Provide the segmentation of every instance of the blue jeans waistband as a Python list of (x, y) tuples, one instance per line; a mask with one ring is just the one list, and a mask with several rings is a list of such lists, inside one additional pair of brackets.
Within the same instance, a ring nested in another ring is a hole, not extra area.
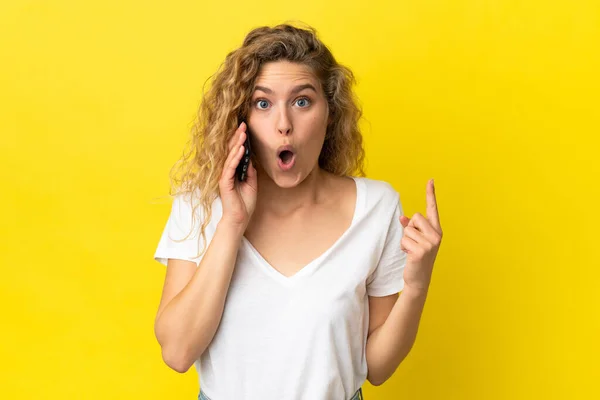
[[(364, 400), (362, 392), (362, 388), (359, 388), (351, 398), (350, 400)], [(198, 398), (198, 400), (211, 400), (201, 389)]]

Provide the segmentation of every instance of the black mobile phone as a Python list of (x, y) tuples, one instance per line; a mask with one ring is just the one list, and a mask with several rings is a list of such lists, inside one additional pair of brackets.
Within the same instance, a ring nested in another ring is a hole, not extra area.
[[(249, 128), (246, 122), (246, 138), (244, 144), (245, 150), (241, 160), (236, 169), (236, 176), (239, 181), (245, 181), (247, 177), (247, 172), (249, 167), (251, 155), (250, 136)], [(241, 120), (240, 123), (241, 125)]]

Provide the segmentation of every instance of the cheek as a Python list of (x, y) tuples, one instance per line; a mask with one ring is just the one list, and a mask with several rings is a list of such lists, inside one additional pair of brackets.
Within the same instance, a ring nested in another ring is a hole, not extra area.
[(320, 153), (323, 144), (325, 139), (326, 130), (326, 126), (322, 126), (320, 122), (314, 124), (311, 130), (311, 134), (309, 138), (307, 138), (307, 143), (310, 149), (316, 151)]
[(320, 134), (313, 137), (310, 144), (311, 150), (318, 154), (320, 154), (321, 151), (323, 146), (324, 140), (324, 134)]
[(311, 166), (318, 161), (320, 155), (322, 150), (324, 139), (324, 135), (313, 135), (305, 141), (301, 151), (300, 159), (302, 160), (301, 163), (306, 166), (306, 165), (310, 164)]
[(302, 139), (302, 153), (310, 159), (318, 158), (321, 152), (325, 137), (326, 126), (322, 124), (322, 120), (318, 118), (310, 119), (310, 122), (301, 128), (304, 137)]
[(252, 152), (254, 160), (257, 162), (264, 165), (266, 163), (268, 163), (268, 156), (272, 151), (265, 137), (252, 132), (250, 133), (252, 148)]

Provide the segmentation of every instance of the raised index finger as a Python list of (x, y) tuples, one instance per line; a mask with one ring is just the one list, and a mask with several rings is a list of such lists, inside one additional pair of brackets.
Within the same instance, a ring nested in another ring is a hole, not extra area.
[(434, 182), (432, 178), (428, 183), (426, 193), (427, 191), (427, 209), (426, 213), (427, 217), (434, 229), (439, 233), (441, 233), (441, 228), (439, 219), (439, 215), (437, 206), (437, 202), (435, 194)]

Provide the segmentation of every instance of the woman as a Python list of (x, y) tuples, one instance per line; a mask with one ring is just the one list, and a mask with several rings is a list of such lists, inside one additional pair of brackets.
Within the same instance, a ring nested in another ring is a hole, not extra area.
[[(362, 385), (366, 379), (377, 386), (390, 377), (413, 344), (441, 236), (431, 181), (428, 187), (429, 219), (417, 214), (410, 219), (403, 216), (398, 193), (387, 183), (364, 178), (362, 141), (358, 123), (361, 113), (352, 94), (353, 73), (338, 63), (313, 30), (284, 25), (256, 28), (247, 35), (241, 48), (229, 53), (202, 104), (189, 147), (173, 177), (175, 195), (172, 209), (154, 257), (168, 267), (154, 329), (167, 366), (184, 373), (194, 364), (200, 377), (200, 399), (325, 400), (362, 399)], [(249, 137), (253, 154), (245, 181), (236, 178), (236, 168), (244, 156), (244, 141)]]

